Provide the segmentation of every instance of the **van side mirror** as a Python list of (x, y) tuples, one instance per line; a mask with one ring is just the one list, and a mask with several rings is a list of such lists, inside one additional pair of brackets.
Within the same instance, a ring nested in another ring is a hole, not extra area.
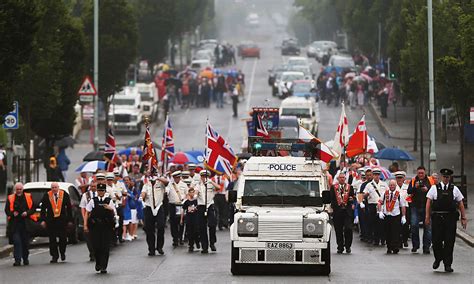
[(326, 190), (322, 191), (322, 198), (323, 204), (329, 204), (331, 203), (330, 192), (329, 190)]
[(237, 202), (237, 191), (235, 190), (229, 190), (228, 193), (228, 201), (229, 203), (233, 203)]

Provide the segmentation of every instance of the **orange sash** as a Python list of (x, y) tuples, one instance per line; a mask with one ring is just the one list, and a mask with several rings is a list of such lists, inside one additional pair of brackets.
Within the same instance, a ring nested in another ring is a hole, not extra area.
[(60, 217), (61, 213), (63, 199), (64, 193), (62, 190), (59, 190), (59, 194), (58, 198), (57, 203), (56, 203), (53, 192), (50, 190), (48, 193), (51, 206), (53, 210), (54, 216), (54, 218), (56, 218)]
[(386, 211), (391, 213), (395, 205), (395, 203), (399, 196), (399, 191), (395, 191), (394, 195), (391, 201), (390, 199), (389, 201), (390, 197), (390, 192), (388, 189), (385, 193)]
[(342, 189), (344, 194), (343, 193), (343, 198), (341, 198), (341, 192), (339, 192), (340, 185), (338, 184), (337, 183), (334, 187), (336, 198), (337, 203), (339, 206), (343, 206), (347, 205), (349, 197), (350, 190), (350, 186), (349, 184), (345, 184), (344, 188)]

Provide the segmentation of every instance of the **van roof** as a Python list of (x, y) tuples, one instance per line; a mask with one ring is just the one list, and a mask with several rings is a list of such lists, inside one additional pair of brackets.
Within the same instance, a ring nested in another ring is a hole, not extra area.
[(281, 106), (279, 107), (290, 107), (288, 106), (297, 107), (310, 107), (313, 103), (314, 102), (303, 97), (288, 97), (281, 102)]

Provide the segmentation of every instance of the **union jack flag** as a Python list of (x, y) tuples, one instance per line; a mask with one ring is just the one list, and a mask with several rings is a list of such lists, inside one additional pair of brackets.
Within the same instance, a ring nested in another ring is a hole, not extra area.
[(157, 158), (156, 155), (150, 133), (148, 125), (147, 124), (146, 128), (144, 144), (143, 148), (142, 163), (148, 165), (148, 169), (152, 171), (157, 170), (158, 164)]
[(104, 150), (104, 155), (107, 161), (107, 171), (112, 172), (117, 163), (119, 159), (117, 154), (116, 151), (116, 145), (115, 138), (113, 134), (112, 129), (108, 128), (108, 134), (106, 138)]
[(237, 162), (237, 157), (230, 146), (212, 127), (208, 122), (207, 127), (205, 157), (206, 157), (205, 164), (209, 169), (219, 174), (225, 173), (228, 177), (232, 176), (232, 171)]
[(262, 121), (262, 119), (260, 115), (257, 115), (256, 135), (257, 136), (267, 138), (269, 138), (269, 134), (265, 127), (265, 126)]
[(164, 169), (166, 169), (167, 165), (167, 160), (168, 160), (173, 157), (174, 157), (174, 145), (173, 132), (169, 118), (169, 116), (167, 116), (165, 124), (165, 127), (163, 131), (162, 143), (161, 156), (161, 160), (163, 164)]

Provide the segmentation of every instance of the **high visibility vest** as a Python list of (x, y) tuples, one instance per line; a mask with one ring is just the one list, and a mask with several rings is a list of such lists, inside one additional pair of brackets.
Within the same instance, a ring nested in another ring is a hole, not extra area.
[[(8, 196), (8, 198), (10, 206), (9, 205), (10, 212), (14, 212), (14, 203), (16, 199), (16, 194), (12, 194)], [(30, 193), (24, 193), (28, 209), (31, 209), (33, 206), (33, 201)], [(34, 221), (38, 221), (38, 217), (33, 214), (28, 217)], [(8, 217), (8, 220), (10, 220), (10, 217)]]

